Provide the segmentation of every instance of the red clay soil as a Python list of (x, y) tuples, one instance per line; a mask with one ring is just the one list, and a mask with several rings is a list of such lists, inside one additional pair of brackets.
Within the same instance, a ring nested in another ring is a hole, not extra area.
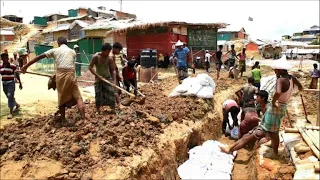
[[(192, 98), (169, 98), (163, 94), (163, 89), (158, 85), (152, 85), (141, 89), (147, 96), (146, 104), (142, 106), (135, 104), (118, 112), (117, 114), (111, 114), (107, 111), (102, 115), (97, 115), (94, 104), (90, 102), (86, 104), (86, 120), (79, 120), (79, 116), (76, 108), (69, 109), (66, 114), (69, 124), (56, 123), (53, 116), (45, 117), (38, 117), (16, 124), (11, 124), (0, 130), (0, 153), (2, 162), (8, 161), (33, 160), (43, 157), (47, 157), (62, 163), (65, 168), (70, 172), (77, 173), (77, 178), (82, 178), (83, 173), (96, 166), (96, 161), (91, 158), (89, 151), (89, 147), (91, 142), (97, 139), (104, 139), (99, 142), (101, 154), (101, 161), (112, 159), (118, 159), (121, 166), (125, 157), (136, 155), (141, 155), (142, 150), (146, 148), (152, 148), (158, 141), (158, 135), (163, 133), (164, 129), (171, 123), (175, 121), (181, 123), (183, 119), (187, 121), (196, 120), (201, 120), (212, 107), (212, 106), (204, 101), (199, 101)], [(144, 113), (139, 112), (144, 111)]]

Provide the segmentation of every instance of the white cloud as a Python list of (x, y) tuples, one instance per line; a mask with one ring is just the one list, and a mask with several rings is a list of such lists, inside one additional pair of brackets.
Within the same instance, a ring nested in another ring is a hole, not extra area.
[[(291, 34), (298, 31), (302, 31), (314, 25), (319, 25), (319, 1), (129, 1), (123, 0), (123, 11), (137, 14), (138, 18), (144, 19), (150, 21), (161, 21), (172, 20), (192, 22), (224, 22), (244, 27), (249, 34), (254, 38), (280, 39), (283, 34)], [(103, 6), (114, 9), (119, 9), (120, 5), (118, 1), (4, 1), (4, 7), (1, 3), (1, 15), (10, 14), (20, 14), (25, 18), (24, 22), (29, 23), (33, 18), (33, 16), (39, 16), (52, 13), (59, 12), (66, 14), (68, 9), (80, 6), (92, 7)], [(249, 16), (253, 18), (252, 22), (248, 21)]]

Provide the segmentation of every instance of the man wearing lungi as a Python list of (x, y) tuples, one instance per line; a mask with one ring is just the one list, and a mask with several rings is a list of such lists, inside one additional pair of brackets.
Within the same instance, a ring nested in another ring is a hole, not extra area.
[[(258, 126), (245, 135), (235, 143), (231, 145), (225, 146), (220, 146), (222, 152), (231, 153), (244, 147), (250, 143), (263, 138), (266, 137), (271, 140), (272, 149), (276, 158), (278, 156), (279, 138), (279, 133), (281, 122), (282, 117), (284, 116), (287, 109), (287, 104), (291, 97), (293, 92), (294, 84), (298, 86), (299, 91), (303, 90), (302, 86), (296, 77), (288, 74), (288, 71), (291, 67), (285, 58), (286, 57), (282, 57), (282, 58), (274, 62), (273, 68), (277, 77), (276, 87), (276, 91), (273, 97), (272, 103), (268, 107), (265, 113), (260, 126)], [(261, 144), (262, 140), (258, 143)]]
[(35, 63), (44, 58), (52, 58), (55, 60), (56, 68), (56, 75), (55, 73), (56, 79), (55, 78), (58, 94), (58, 98), (59, 112), (61, 115), (61, 121), (65, 121), (65, 108), (70, 107), (76, 104), (80, 112), (81, 118), (84, 119), (85, 117), (85, 109), (80, 91), (77, 82), (75, 72), (75, 66), (76, 52), (72, 49), (67, 46), (67, 39), (63, 37), (59, 37), (57, 41), (59, 47), (57, 48), (51, 49), (36, 57), (21, 68), (21, 73), (25, 73), (28, 67)]
[[(95, 76), (95, 84), (94, 82), (95, 90), (95, 99), (97, 112), (100, 114), (100, 107), (103, 106), (108, 106), (113, 110), (115, 110), (115, 92), (113, 87), (109, 84), (101, 80), (101, 78), (103, 78), (109, 81), (114, 83), (116, 86), (116, 79), (117, 81), (116, 74), (115, 65), (113, 61), (109, 56), (110, 53), (112, 49), (112, 46), (108, 43), (106, 43), (102, 45), (101, 52), (97, 52), (92, 58), (89, 68), (89, 69)], [(94, 68), (95, 65), (95, 70)]]

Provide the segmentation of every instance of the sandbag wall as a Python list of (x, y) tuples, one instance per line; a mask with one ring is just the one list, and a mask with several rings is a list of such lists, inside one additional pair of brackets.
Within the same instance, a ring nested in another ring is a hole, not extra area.
[(219, 145), (222, 145), (219, 141), (209, 140), (204, 142), (202, 146), (197, 146), (189, 150), (189, 159), (178, 167), (178, 174), (181, 179), (231, 179), (231, 174), (233, 169), (233, 165), (234, 165), (233, 161), (236, 155), (235, 151), (233, 155), (224, 153), (220, 151)]

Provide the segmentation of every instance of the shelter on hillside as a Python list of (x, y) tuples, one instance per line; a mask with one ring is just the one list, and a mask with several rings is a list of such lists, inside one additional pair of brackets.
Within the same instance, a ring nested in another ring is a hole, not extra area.
[(13, 22), (23, 23), (23, 17), (19, 17), (15, 15), (5, 15), (1, 17), (3, 18)]

